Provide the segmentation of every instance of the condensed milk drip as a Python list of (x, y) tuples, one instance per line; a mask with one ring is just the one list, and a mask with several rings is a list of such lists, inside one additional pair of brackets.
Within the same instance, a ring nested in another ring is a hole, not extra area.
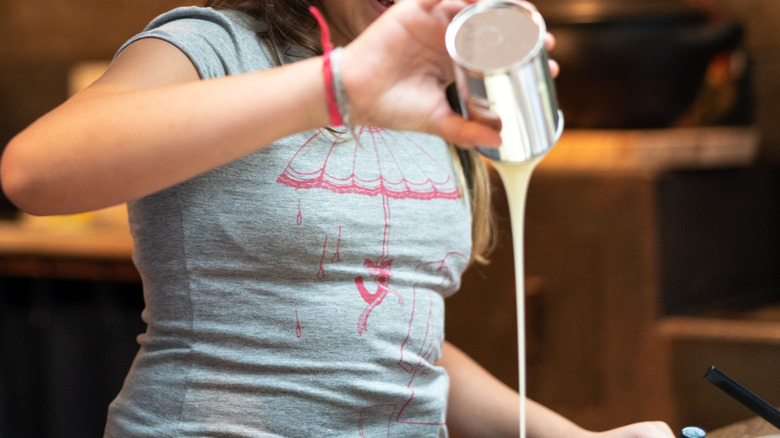
[(524, 225), (527, 191), (532, 174), (535, 167), (544, 156), (540, 156), (531, 160), (518, 163), (493, 162), (493, 166), (497, 171), (505, 188), (510, 214), (513, 249), (516, 292), (518, 356), (518, 376), (520, 400), (520, 437), (525, 437), (526, 418), (525, 413), (526, 382), (525, 331), (525, 304), (524, 277)]

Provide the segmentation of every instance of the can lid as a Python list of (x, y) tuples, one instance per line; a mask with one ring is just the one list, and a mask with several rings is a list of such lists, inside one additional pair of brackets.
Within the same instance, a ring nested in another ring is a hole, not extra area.
[(465, 8), (454, 18), (447, 31), (447, 47), (453, 60), (468, 70), (483, 72), (508, 70), (518, 65), (527, 63), (543, 49), (546, 27), (540, 14), (533, 8), (520, 3), (501, 1), (475, 3)]

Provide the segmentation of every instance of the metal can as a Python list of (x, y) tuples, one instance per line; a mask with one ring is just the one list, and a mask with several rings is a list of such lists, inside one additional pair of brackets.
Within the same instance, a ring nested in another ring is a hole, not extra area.
[(559, 139), (563, 129), (563, 115), (559, 108), (553, 79), (549, 67), (547, 51), (544, 44), (546, 25), (540, 13), (528, 2), (487, 0), (469, 5), (453, 18), (446, 32), (446, 47), (455, 65), (456, 83), (462, 111), (465, 117), (491, 125), (501, 130), (502, 146), (497, 149), (479, 147), (480, 153), (493, 160), (504, 162), (525, 162), (546, 153)]

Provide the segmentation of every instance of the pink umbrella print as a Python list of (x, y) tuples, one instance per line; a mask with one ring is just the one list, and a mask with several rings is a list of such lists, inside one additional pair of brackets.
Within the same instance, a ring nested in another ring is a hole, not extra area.
[[(323, 189), (338, 193), (347, 193), (381, 197), (384, 214), (384, 222), (381, 253), (375, 260), (369, 259), (364, 260), (364, 267), (373, 282), (373, 293), (366, 284), (366, 278), (362, 275), (357, 275), (354, 281), (360, 295), (367, 305), (358, 320), (357, 329), (360, 336), (367, 330), (367, 321), (372, 310), (382, 303), (388, 292), (398, 296), (399, 304), (403, 304), (402, 296), (389, 285), (392, 275), (392, 260), (389, 249), (390, 235), (390, 199), (459, 199), (461, 196), (457, 182), (446, 169), (422, 147), (405, 133), (361, 126), (357, 134), (359, 141), (347, 144), (340, 138), (321, 130), (308, 139), (295, 154), (276, 181), (296, 189)], [(307, 156), (306, 160), (296, 160), (302, 156)], [(331, 144), (323, 147), (323, 140)], [(427, 166), (420, 166), (425, 161)]]

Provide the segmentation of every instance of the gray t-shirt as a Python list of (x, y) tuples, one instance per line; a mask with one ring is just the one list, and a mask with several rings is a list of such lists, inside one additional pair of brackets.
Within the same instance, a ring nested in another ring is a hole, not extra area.
[[(231, 163), (128, 205), (135, 246), (134, 260), (143, 278), (146, 307), (142, 315), (149, 329), (137, 339), (141, 346), (122, 390), (110, 408), (105, 436), (112, 437), (389, 437), (446, 437), (445, 414), (449, 379), (443, 369), (433, 364), (440, 356), (444, 336), (443, 299), (456, 291), (470, 251), (471, 216), (454, 170), (451, 152), (441, 140), (427, 135), (361, 127), (359, 144), (342, 134), (319, 129), (290, 136)], [(268, 52), (256, 36), (260, 24), (242, 13), (190, 7), (178, 9), (155, 19), (138, 38), (159, 38), (176, 45), (192, 60), (204, 80), (272, 67)]]

